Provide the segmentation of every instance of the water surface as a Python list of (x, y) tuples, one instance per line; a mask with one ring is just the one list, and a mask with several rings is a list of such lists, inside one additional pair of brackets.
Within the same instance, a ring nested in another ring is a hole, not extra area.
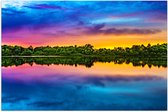
[(167, 105), (166, 102), (167, 89), (166, 78), (166, 67), (150, 66), (146, 65), (142, 67), (143, 66), (135, 66), (131, 63), (127, 64), (126, 63), (118, 64), (114, 62), (94, 62), (91, 67), (87, 67), (83, 65), (65, 65), (55, 64), (45, 65), (34, 63), (29, 64), (27, 63), (21, 63), (23, 64), (18, 66), (14, 65), (10, 66), (2, 66), (2, 109), (5, 110), (166, 110)]

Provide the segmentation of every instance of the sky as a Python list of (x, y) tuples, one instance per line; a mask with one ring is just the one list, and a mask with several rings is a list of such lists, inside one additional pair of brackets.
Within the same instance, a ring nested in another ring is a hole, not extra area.
[(148, 1), (144, 2), (140, 1), (131, 1), (127, 2), (121, 1), (53, 1), (34, 1), (28, 0), (26, 1), (21, 0), (17, 1), (7, 1), (2, 2), (2, 44), (13, 45), (20, 45), (26, 47), (32, 45), (33, 47), (40, 46), (60, 46), (79, 45), (92, 44), (96, 48), (112, 48), (121, 46), (122, 47), (129, 47), (136, 44), (139, 45), (143, 44), (146, 45), (149, 43), (152, 44), (163, 43), (167, 42), (167, 5), (166, 1)]

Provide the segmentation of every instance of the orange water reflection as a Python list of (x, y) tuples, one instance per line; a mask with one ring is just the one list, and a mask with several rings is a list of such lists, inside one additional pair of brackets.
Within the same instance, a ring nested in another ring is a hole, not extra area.
[(97, 76), (101, 77), (106, 76), (112, 76), (110, 77), (117, 76), (123, 77), (144, 76), (156, 76), (160, 77), (165, 78), (167, 77), (166, 72), (167, 74), (167, 68), (159, 67), (161, 68), (155, 67), (149, 68), (148, 66), (142, 67), (138, 66), (136, 67), (131, 64), (114, 64), (113, 62), (109, 63), (105, 63), (97, 62), (90, 68), (85, 68), (87, 67), (83, 66), (78, 65), (77, 67), (68, 65), (49, 65), (51, 66), (43, 65), (39, 65), (33, 64), (33, 66), (31, 66), (28, 64), (24, 64), (20, 66), (4, 67), (2, 67), (3, 77), (9, 78), (13, 78), (25, 80), (32, 79), (36, 78), (37, 79), (47, 75), (53, 74), (56, 75), (58, 74), (78, 76), (82, 77), (89, 76)]

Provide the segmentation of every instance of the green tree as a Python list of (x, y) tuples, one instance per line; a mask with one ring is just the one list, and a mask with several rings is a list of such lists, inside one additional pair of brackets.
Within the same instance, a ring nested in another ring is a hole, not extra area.
[(23, 56), (29, 56), (33, 54), (33, 52), (31, 50), (27, 49), (26, 49), (20, 54)]

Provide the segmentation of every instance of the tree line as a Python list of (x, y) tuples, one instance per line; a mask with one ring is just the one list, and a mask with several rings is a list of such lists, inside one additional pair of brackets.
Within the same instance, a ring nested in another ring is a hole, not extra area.
[(56, 65), (60, 65), (58, 64), (64, 65), (68, 65), (75, 66), (82, 65), (89, 68), (95, 65), (93, 64), (96, 62), (108, 63), (113, 62), (116, 64), (121, 64), (125, 63), (128, 64), (132, 63), (133, 66), (142, 66), (140, 67), (148, 66), (150, 69), (152, 66), (159, 67), (167, 67), (167, 58), (149, 58), (133, 57), (135, 58), (129, 57), (125, 58), (115, 57), (87, 57), (75, 56), (71, 57), (72, 56), (68, 57), (2, 57), (2, 67), (15, 66), (13, 65), (18, 66), (26, 63), (32, 66), (33, 64), (44, 65), (48, 65), (48, 66), (53, 64)]
[(104, 56), (123, 57), (142, 57), (146, 58), (147, 57), (153, 57), (166, 58), (167, 56), (167, 43), (165, 43), (163, 44), (151, 45), (149, 44), (146, 46), (142, 44), (143, 45), (134, 45), (131, 47), (125, 47), (127, 48), (120, 47), (116, 47), (113, 49), (102, 48), (98, 49), (94, 49), (94, 48), (91, 44), (87, 44), (83, 46), (76, 46), (78, 45), (70, 46), (60, 46), (62, 47), (57, 46), (53, 47), (49, 46), (45, 46), (35, 47), (30, 46), (26, 48), (23, 48), (25, 47), (14, 45), (16, 46), (6, 45), (2, 45), (2, 56), (92, 56), (96, 57), (100, 56)]

